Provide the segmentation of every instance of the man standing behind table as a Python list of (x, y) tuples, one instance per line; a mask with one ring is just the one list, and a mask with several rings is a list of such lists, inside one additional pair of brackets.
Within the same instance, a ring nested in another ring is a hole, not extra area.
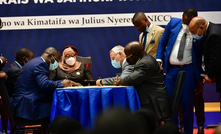
[(189, 25), (189, 29), (191, 33), (192, 33), (194, 38), (202, 38), (204, 35), (204, 57), (205, 71), (207, 75), (205, 75), (205, 80), (209, 83), (213, 83), (215, 80), (216, 84), (216, 90), (219, 94), (220, 92), (220, 100), (221, 98), (221, 27), (218, 25), (211, 22), (206, 21), (204, 18), (200, 17), (194, 17), (191, 21)]
[(132, 19), (132, 21), (134, 25), (137, 29), (138, 31), (142, 32), (139, 36), (139, 41), (142, 45), (143, 44), (145, 52), (149, 54), (155, 58), (156, 57), (156, 53), (159, 41), (164, 31), (164, 28), (161, 27), (154, 24), (150, 23), (146, 16), (143, 12), (138, 12), (136, 13), (135, 13)]
[(16, 60), (12, 63), (10, 65), (7, 71), (6, 72), (7, 76), (8, 74), (8, 78), (6, 82), (6, 86), (8, 91), (9, 96), (11, 97), (13, 93), (15, 86), (16, 81), (18, 77), (23, 66), (30, 60), (34, 58), (34, 53), (30, 50), (27, 48), (21, 48), (17, 51), (16, 56)]
[(41, 56), (42, 57), (37, 57), (29, 61), (22, 69), (15, 86), (15, 90), (13, 94), (13, 104), (14, 108), (15, 116), (26, 119), (31, 120), (36, 120), (49, 121), (50, 119), (50, 112), (52, 97), (54, 90), (59, 87), (66, 87), (74, 85), (79, 85), (79, 84), (69, 80), (57, 81), (53, 81), (49, 79), (49, 70), (53, 70), (57, 68), (58, 67), (58, 63), (61, 56), (60, 52), (56, 49), (52, 47), (48, 47), (44, 52)]
[[(16, 61), (11, 64), (10, 65), (10, 66), (6, 72), (6, 73), (8, 76), (8, 78), (6, 82), (6, 86), (9, 96), (11, 97), (14, 90), (15, 85), (18, 75), (19, 77), (20, 71), (23, 65), (29, 61), (27, 60), (33, 59), (34, 57), (34, 55), (32, 51), (26, 48), (21, 48), (21, 50), (20, 48), (16, 54)], [(8, 123), (8, 119), (4, 110), (4, 109), (2, 105), (2, 110), (0, 110), (2, 123), (2, 127), (4, 132), (7, 132)]]
[(143, 49), (143, 45), (136, 41), (135, 41), (128, 43), (125, 47), (125, 49), (126, 59), (129, 64), (135, 64), (133, 72), (126, 77), (117, 81), (120, 81), (116, 84), (121, 85), (134, 86), (138, 94), (141, 105), (141, 108), (143, 108), (151, 110), (155, 112), (158, 120), (169, 117), (171, 113), (169, 98), (164, 83), (163, 76), (160, 69), (159, 65), (156, 60), (155, 58), (154, 58), (150, 55), (145, 53)]
[[(133, 71), (134, 65), (129, 65), (129, 64), (126, 60), (124, 51), (124, 47), (120, 45), (114, 47), (110, 50), (109, 54), (110, 54), (111, 63), (114, 68), (122, 68), (122, 72), (120, 76), (120, 78), (123, 78), (130, 74)], [(100, 86), (101, 85), (113, 85), (113, 81), (114, 77), (110, 78), (99, 79), (96, 81), (96, 85)]]
[[(193, 134), (193, 109), (194, 93), (194, 89), (198, 84), (200, 76), (200, 73), (202, 73), (202, 51), (203, 47), (201, 39), (193, 39), (192, 34), (189, 32), (188, 27), (190, 21), (193, 17), (197, 16), (197, 11), (192, 8), (187, 8), (183, 13), (182, 19), (176, 18), (172, 18), (167, 25), (158, 45), (156, 59), (161, 67), (162, 72), (166, 74), (165, 78), (165, 82), (167, 89), (168, 94), (171, 99), (177, 75), (179, 71), (186, 71), (186, 78), (184, 82), (184, 86), (181, 94), (180, 103), (184, 110), (184, 128), (185, 134)], [(177, 114), (174, 118), (174, 122), (178, 124), (178, 117)]]

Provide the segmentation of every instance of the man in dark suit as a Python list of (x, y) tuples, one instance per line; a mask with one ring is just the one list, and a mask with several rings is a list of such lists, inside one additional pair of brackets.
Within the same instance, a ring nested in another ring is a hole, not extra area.
[(58, 63), (61, 56), (60, 52), (56, 49), (52, 47), (48, 47), (44, 52), (41, 56), (42, 57), (37, 57), (29, 61), (22, 69), (19, 76), (18, 75), (17, 81), (15, 86), (15, 90), (12, 97), (13, 97), (13, 103), (12, 101), (14, 108), (15, 116), (26, 119), (31, 120), (39, 120), (48, 121), (49, 123), (50, 117), (50, 112), (52, 96), (54, 91), (57, 87), (66, 87), (74, 85), (80, 85), (70, 80), (56, 81), (54, 81), (50, 80), (49, 75), (49, 70), (53, 70), (57, 68), (58, 67)]
[[(20, 71), (21, 69), (24, 64), (29, 60), (34, 58), (34, 55), (32, 51), (26, 48), (21, 48), (21, 50), (20, 48), (16, 54), (16, 61), (11, 64), (10, 65), (10, 66), (6, 72), (6, 73), (8, 77), (7, 82), (6, 80), (6, 85), (8, 92), (9, 96), (11, 97), (14, 90), (14, 88), (18, 75), (19, 77)], [(7, 132), (6, 129), (7, 131), (8, 124), (8, 120), (4, 110), (3, 105), (0, 109), (2, 124), (3, 131)]]
[(133, 72), (126, 77), (122, 79), (117, 83), (120, 85), (125, 85), (134, 86), (138, 94), (140, 100), (141, 106), (141, 108), (144, 108), (149, 109), (155, 112), (158, 120), (159, 120), (163, 118), (169, 117), (171, 112), (170, 107), (169, 98), (164, 83), (163, 76), (161, 72), (160, 68), (155, 58), (150, 55), (145, 53), (143, 49), (143, 45), (136, 41), (135, 41), (128, 43), (125, 47), (125, 49), (126, 59), (129, 64), (135, 64)]
[[(197, 16), (197, 11), (192, 8), (187, 8), (183, 13), (182, 19), (176, 18), (172, 18), (167, 25), (158, 45), (156, 59), (161, 66), (161, 70), (165, 72), (165, 83), (169, 97), (172, 98), (173, 91), (177, 75), (179, 71), (187, 71), (186, 77), (184, 83), (184, 87), (181, 94), (180, 103), (184, 110), (184, 128), (185, 134), (193, 134), (193, 117), (194, 113), (193, 111), (194, 93), (194, 89), (198, 84), (201, 72), (203, 72), (201, 67), (202, 63), (202, 52), (203, 47), (201, 39), (194, 39), (189, 31), (188, 27), (189, 23), (193, 17)], [(174, 119), (174, 123), (178, 124), (178, 113)]]
[(16, 60), (11, 64), (10, 65), (7, 71), (6, 72), (7, 76), (8, 74), (8, 78), (6, 82), (6, 86), (8, 91), (9, 96), (11, 97), (13, 93), (16, 81), (20, 73), (20, 71), (25, 64), (30, 60), (34, 58), (34, 53), (30, 50), (27, 48), (22, 48), (18, 50), (16, 54)]
[(220, 99), (221, 97), (221, 53), (221, 27), (218, 25), (211, 22), (206, 21), (204, 18), (200, 17), (194, 17), (191, 21), (189, 25), (189, 29), (192, 34), (193, 34), (193, 38), (202, 38), (204, 35), (204, 57), (205, 71), (207, 75), (205, 75), (205, 79), (208, 83), (212, 83), (216, 82), (216, 90), (219, 94), (220, 92)]

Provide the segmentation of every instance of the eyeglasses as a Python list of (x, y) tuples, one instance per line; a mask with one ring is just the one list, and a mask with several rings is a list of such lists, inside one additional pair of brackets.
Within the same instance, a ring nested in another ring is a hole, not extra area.
[(111, 59), (111, 60), (115, 60), (117, 55), (120, 53), (116, 53)]

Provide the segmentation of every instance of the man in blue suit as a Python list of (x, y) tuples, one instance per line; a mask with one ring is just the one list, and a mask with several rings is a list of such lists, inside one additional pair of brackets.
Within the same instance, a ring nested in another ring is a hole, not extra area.
[(6, 86), (8, 91), (9, 96), (11, 97), (13, 93), (16, 81), (18, 77), (23, 66), (30, 60), (34, 58), (34, 53), (30, 50), (27, 48), (21, 48), (17, 51), (16, 56), (16, 60), (12, 63), (10, 65), (6, 72), (6, 73), (8, 76), (8, 78), (6, 82)]
[[(171, 99), (177, 75), (179, 71), (185, 71), (187, 72), (183, 90), (182, 91), (180, 103), (184, 110), (184, 128), (185, 134), (193, 134), (193, 111), (194, 91), (194, 87), (198, 84), (201, 71), (202, 55), (203, 46), (201, 42), (203, 40), (193, 39), (191, 34), (188, 29), (188, 25), (193, 17), (197, 16), (197, 11), (192, 8), (187, 8), (183, 14), (182, 19), (172, 18), (165, 28), (165, 31), (162, 36), (158, 46), (156, 58), (158, 62), (161, 66), (161, 69), (165, 76), (165, 82), (168, 94)], [(178, 123), (178, 116), (175, 116), (174, 121), (176, 123)]]
[(53, 81), (49, 79), (49, 69), (52, 70), (56, 69), (58, 67), (58, 63), (61, 56), (60, 52), (56, 49), (52, 47), (48, 47), (40, 57), (35, 58), (31, 60), (26, 64), (23, 67), (18, 78), (15, 86), (15, 90), (12, 97), (13, 97), (13, 104), (14, 108), (15, 116), (26, 119), (31, 120), (35, 120), (50, 121), (50, 112), (52, 97), (54, 90), (58, 87), (65, 87), (74, 85), (78, 85), (80, 84), (69, 80), (57, 81)]

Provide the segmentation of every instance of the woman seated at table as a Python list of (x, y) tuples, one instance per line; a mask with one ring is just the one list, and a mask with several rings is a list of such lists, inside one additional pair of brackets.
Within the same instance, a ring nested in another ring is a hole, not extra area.
[(78, 52), (76, 47), (72, 46), (65, 46), (62, 51), (62, 58), (60, 63), (59, 61), (59, 65), (58, 68), (53, 71), (50, 72), (50, 79), (54, 80), (58, 80), (69, 79), (73, 81), (81, 83), (83, 86), (82, 82), (83, 84), (85, 80), (93, 80), (93, 77), (91, 71), (88, 67), (88, 64), (83, 63), (78, 61), (76, 61), (76, 56)]

